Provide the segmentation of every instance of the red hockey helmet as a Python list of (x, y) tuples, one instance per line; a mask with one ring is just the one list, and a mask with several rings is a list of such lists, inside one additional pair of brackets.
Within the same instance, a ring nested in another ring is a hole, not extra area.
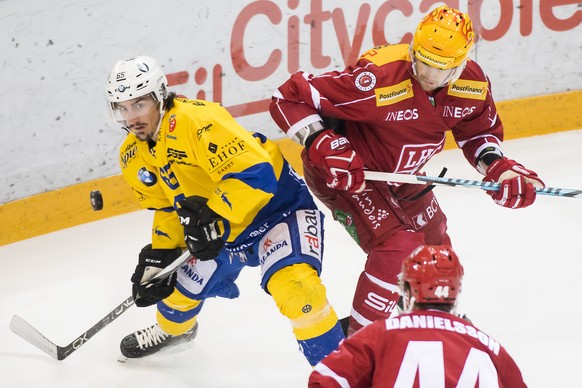
[(416, 303), (444, 304), (455, 304), (458, 295), (460, 291), (464, 271), (455, 252), (448, 246), (427, 246), (419, 246), (414, 252), (403, 261), (401, 273), (399, 277), (402, 288), (406, 282), (410, 285), (410, 296), (414, 298)]

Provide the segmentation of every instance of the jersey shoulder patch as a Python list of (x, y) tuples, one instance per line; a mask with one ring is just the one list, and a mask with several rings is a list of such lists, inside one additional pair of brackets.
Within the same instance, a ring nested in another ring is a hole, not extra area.
[(373, 63), (377, 66), (381, 66), (392, 62), (399, 61), (404, 61), (408, 60), (408, 44), (396, 44), (394, 45), (385, 45), (377, 46), (367, 51), (361, 55), (360, 60), (365, 60), (369, 61)]
[(447, 93), (449, 95), (461, 98), (473, 99), (478, 100), (485, 100), (487, 96), (488, 90), (488, 82), (470, 80), (462, 79), (458, 79), (453, 83), (449, 85)]

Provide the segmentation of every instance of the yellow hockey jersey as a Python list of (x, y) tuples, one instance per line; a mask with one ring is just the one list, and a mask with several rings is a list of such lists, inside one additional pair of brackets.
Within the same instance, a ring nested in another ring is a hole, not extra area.
[(155, 211), (152, 233), (152, 244), (154, 248), (184, 247), (183, 230), (175, 210), (179, 201), (193, 195), (208, 198), (208, 206), (225, 219), (225, 239), (228, 248), (234, 249), (258, 238), (268, 226), (278, 221), (294, 209), (316, 207), (303, 181), (293, 171), (283, 157), (277, 145), (262, 135), (246, 131), (220, 104), (206, 101), (175, 98), (173, 107), (165, 112), (156, 143), (140, 141), (130, 132), (120, 148), (120, 163), (123, 175), (133, 190), (142, 207)]

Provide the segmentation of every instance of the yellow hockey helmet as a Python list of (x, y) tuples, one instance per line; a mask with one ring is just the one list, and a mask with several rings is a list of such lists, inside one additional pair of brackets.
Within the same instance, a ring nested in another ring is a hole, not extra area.
[(474, 42), (475, 35), (472, 28), (472, 23), (468, 15), (462, 13), (458, 10), (444, 6), (435, 9), (425, 16), (418, 26), (413, 39), (412, 48), (412, 54), (419, 60), (428, 65), (441, 69), (451, 69), (460, 65), (465, 61)]

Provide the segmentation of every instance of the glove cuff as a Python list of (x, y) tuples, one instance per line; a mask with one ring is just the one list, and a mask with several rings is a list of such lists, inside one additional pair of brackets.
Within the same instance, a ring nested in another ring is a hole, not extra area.
[(500, 183), (506, 180), (521, 176), (525, 178), (527, 183), (531, 183), (535, 188), (544, 188), (545, 184), (534, 171), (527, 169), (521, 164), (513, 160), (504, 157), (494, 161), (487, 169), (487, 173), (483, 181), (499, 182)]
[(305, 143), (304, 145), (307, 150), (309, 150), (311, 146), (318, 137), (325, 132), (331, 130), (322, 129), (322, 130), (315, 132), (311, 134), (306, 138)]
[(165, 249), (157, 248), (152, 248), (152, 244), (149, 244), (143, 247), (139, 255), (139, 264), (147, 266), (152, 266), (160, 268), (164, 268), (170, 264), (182, 254), (182, 248)]

